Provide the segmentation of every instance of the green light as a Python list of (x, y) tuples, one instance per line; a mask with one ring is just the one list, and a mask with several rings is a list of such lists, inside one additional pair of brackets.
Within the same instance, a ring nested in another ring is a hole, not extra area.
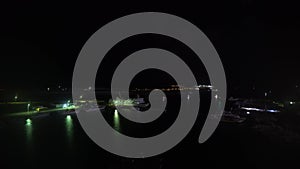
[(114, 129), (118, 130), (119, 132), (121, 128), (120, 127), (120, 122), (119, 115), (117, 110), (115, 110), (114, 113)]
[(69, 120), (73, 120), (72, 119), (70, 115), (67, 115), (66, 118), (66, 120), (71, 121)]
[(66, 134), (69, 141), (71, 141), (73, 137), (73, 121), (71, 116), (69, 115), (67, 115), (65, 119)]
[(29, 126), (32, 124), (32, 123), (31, 119), (26, 119), (26, 125)]
[(119, 118), (118, 111), (116, 109), (114, 112), (114, 118), (117, 119)]
[(26, 139), (28, 143), (31, 143), (32, 141), (32, 133), (33, 131), (32, 120), (28, 118), (29, 119), (26, 119), (25, 129), (26, 135)]

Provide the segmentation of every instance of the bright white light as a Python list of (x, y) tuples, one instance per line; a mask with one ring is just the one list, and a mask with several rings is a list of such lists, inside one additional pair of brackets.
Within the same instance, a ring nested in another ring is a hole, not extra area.
[(63, 108), (67, 108), (68, 106), (68, 104), (63, 104)]
[(119, 116), (118, 115), (118, 111), (116, 109), (114, 112), (114, 117), (116, 120)]
[(263, 111), (263, 109), (253, 108), (242, 107), (240, 108), (244, 110), (255, 111)]
[(278, 110), (267, 110), (267, 112), (276, 113), (281, 112)]
[(247, 112), (245, 113), (249, 115), (250, 113), (251, 112)]

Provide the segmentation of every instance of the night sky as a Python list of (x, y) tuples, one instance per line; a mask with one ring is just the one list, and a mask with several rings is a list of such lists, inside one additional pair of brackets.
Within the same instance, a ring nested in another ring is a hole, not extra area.
[[(174, 14), (188, 20), (200, 28), (209, 38), (217, 50), (225, 68), (229, 90), (250, 90), (254, 87), (262, 91), (271, 90), (278, 93), (293, 90), (296, 85), (300, 86), (299, 68), (300, 54), (299, 50), (300, 28), (300, 16), (299, 5), (295, 4), (263, 3), (259, 1), (242, 0), (219, 3), (195, 3), (167, 1), (163, 3), (159, 1), (141, 1), (137, 3), (104, 2), (100, 3), (80, 3), (76, 2), (52, 4), (23, 1), (13, 1), (9, 4), (1, 4), (0, 47), (1, 64), (0, 69), (1, 78), (0, 83), (0, 89), (17, 88), (38, 88), (60, 83), (67, 86), (71, 84), (73, 70), (76, 59), (83, 45), (92, 34), (107, 23), (122, 16), (138, 12), (153, 11)], [(151, 40), (144, 43), (144, 47), (158, 46), (172, 49), (171, 43), (152, 44), (159, 41), (153, 37), (148, 36)], [(116, 49), (115, 56), (120, 59), (126, 57), (120, 50)], [(187, 54), (180, 56), (188, 62), (193, 60)], [(136, 39), (129, 45), (132, 52), (134, 46), (138, 44)], [(106, 65), (103, 69), (110, 69), (113, 65)], [(194, 64), (194, 71), (198, 72), (198, 68)], [(175, 49), (177, 44), (173, 44)]]

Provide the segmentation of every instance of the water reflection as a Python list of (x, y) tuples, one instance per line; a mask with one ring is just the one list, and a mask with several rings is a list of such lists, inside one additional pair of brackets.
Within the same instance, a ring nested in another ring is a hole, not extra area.
[(32, 131), (33, 129), (32, 124), (32, 120), (30, 119), (26, 119), (25, 127), (26, 139), (29, 144), (32, 140)]
[(120, 131), (120, 122), (119, 115), (117, 110), (115, 110), (114, 113), (114, 129), (118, 131)]
[(71, 116), (69, 115), (67, 115), (65, 119), (65, 120), (66, 133), (68, 142), (69, 146), (71, 142), (72, 143), (74, 129), (73, 124), (73, 120)]

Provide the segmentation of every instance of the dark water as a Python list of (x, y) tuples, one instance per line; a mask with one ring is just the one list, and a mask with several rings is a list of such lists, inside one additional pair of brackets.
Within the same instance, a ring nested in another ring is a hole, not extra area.
[[(206, 168), (299, 168), (298, 161), (300, 149), (299, 143), (297, 139), (292, 139), (287, 141), (283, 138), (290, 136), (280, 136), (281, 133), (287, 133), (275, 127), (263, 131), (259, 130), (247, 122), (244, 124), (227, 124), (221, 123), (212, 137), (205, 144), (199, 144), (197, 141), (200, 131), (202, 123), (198, 120), (193, 129), (183, 141), (171, 150), (158, 156), (144, 159), (130, 159), (117, 156), (109, 153), (99, 147), (89, 139), (82, 129), (75, 115), (65, 115), (58, 112), (54, 114), (37, 117), (33, 117), (30, 121), (25, 118), (2, 118), (0, 122), (1, 164), (1, 168), (61, 168), (65, 167), (70, 168), (85, 168), (94, 166), (100, 168), (185, 168), (189, 167)], [(112, 112), (110, 112), (111, 116), (106, 117), (110, 124), (118, 130), (126, 129), (126, 122), (114, 117)]]

